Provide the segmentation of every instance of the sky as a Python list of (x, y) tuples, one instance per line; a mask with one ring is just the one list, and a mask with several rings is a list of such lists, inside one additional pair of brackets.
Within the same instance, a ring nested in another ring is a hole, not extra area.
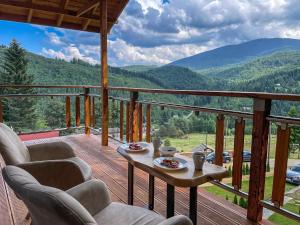
[[(259, 38), (269, 38), (276, 37), (300, 39), (300, 7), (299, 0), (179, 0), (130, 0), (127, 6), (109, 36), (109, 65), (120, 66), (140, 64), (149, 65), (161, 65), (202, 52), (230, 44), (236, 44)], [(83, 32), (18, 23), (0, 21), (0, 44), (8, 44), (15, 37), (24, 48), (31, 52), (47, 57), (63, 59), (67, 61), (77, 58), (93, 64), (99, 63), (100, 58), (99, 35), (93, 33)]]

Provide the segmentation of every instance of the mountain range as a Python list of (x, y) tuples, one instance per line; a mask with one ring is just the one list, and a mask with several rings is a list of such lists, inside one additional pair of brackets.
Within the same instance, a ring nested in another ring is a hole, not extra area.
[[(185, 89), (204, 90), (224, 90), (247, 91), (259, 91), (293, 93), (300, 93), (300, 41), (289, 39), (259, 39), (244, 44), (227, 46), (178, 61), (161, 67), (155, 66), (132, 66), (119, 68), (117, 67), (109, 67), (109, 84), (112, 86), (119, 86), (151, 88)], [(48, 58), (28, 52), (27, 55), (29, 61), (28, 72), (34, 75), (36, 84), (63, 85), (95, 85), (100, 84), (100, 65), (91, 65), (80, 60), (75, 59), (70, 62), (57, 59), (52, 59)], [(226, 108), (237, 109), (241, 110), (241, 107), (252, 103), (238, 100), (232, 101), (221, 101), (210, 98), (198, 97), (192, 97), (165, 95), (142, 95), (142, 98), (147, 98), (167, 102), (179, 103)], [(189, 63), (193, 67), (187, 68), (177, 65), (184, 61)], [(0, 47), (0, 65), (3, 58), (5, 47)], [(279, 111), (286, 111), (288, 107), (285, 107)], [(112, 96), (118, 94), (111, 92)]]
[(172, 62), (171, 65), (173, 65), (190, 68), (195, 70), (212, 68), (213, 67), (219, 67), (227, 65), (241, 63), (253, 59), (257, 57), (265, 56), (271, 54), (275, 52), (281, 51), (300, 50), (300, 40), (293, 39), (275, 38), (270, 39), (259, 39), (235, 45), (230, 45), (222, 47), (212, 50), (201, 53), (190, 57), (185, 58)]

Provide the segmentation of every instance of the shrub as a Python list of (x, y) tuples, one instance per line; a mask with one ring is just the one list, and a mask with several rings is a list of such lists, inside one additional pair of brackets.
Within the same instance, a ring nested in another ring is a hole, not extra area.
[(238, 203), (238, 199), (236, 195), (234, 197), (233, 203), (237, 205)]
[(171, 146), (171, 143), (169, 139), (166, 139), (164, 142), (164, 146)]
[(239, 206), (245, 208), (246, 208), (246, 204), (245, 199), (241, 197), (239, 200)]
[(250, 173), (250, 168), (248, 163), (246, 163), (245, 170), (246, 175), (249, 175)]

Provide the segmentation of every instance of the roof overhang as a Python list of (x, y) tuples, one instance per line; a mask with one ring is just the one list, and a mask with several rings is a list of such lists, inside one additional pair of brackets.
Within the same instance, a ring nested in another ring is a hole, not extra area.
[[(84, 31), (100, 33), (100, 27), (101, 21), (100, 9), (101, 0), (25, 0), (0, 0), (0, 20), (20, 22), (63, 28)], [(107, 26), (109, 32), (116, 22), (117, 24), (118, 19), (129, 0), (108, 0), (107, 9), (107, 15), (108, 17)]]

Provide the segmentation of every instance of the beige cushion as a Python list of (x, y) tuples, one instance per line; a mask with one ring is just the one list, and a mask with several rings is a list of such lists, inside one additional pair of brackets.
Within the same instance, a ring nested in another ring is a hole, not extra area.
[(90, 166), (84, 161), (81, 158), (77, 157), (71, 157), (73, 158), (66, 159), (66, 161), (70, 161), (77, 165), (79, 168), (85, 181), (90, 180), (92, 177), (92, 171)]
[(3, 169), (3, 177), (8, 184), (15, 192), (21, 200), (23, 200), (29, 211), (34, 225), (97, 225), (97, 223), (84, 207), (76, 200), (65, 192), (58, 189), (40, 185), (34, 177), (22, 169), (14, 166), (8, 166)]
[(8, 165), (15, 165), (27, 162), (31, 161), (30, 160), (30, 155), (26, 146), (20, 139), (16, 133), (11, 129), (9, 127), (2, 123), (0, 123), (0, 152), (7, 166)]
[(133, 206), (125, 205), (121, 203), (119, 203), (113, 202), (93, 217), (97, 221), (98, 225), (109, 225), (107, 224), (116, 225), (156, 225), (165, 220), (165, 218), (149, 210), (142, 208)]

